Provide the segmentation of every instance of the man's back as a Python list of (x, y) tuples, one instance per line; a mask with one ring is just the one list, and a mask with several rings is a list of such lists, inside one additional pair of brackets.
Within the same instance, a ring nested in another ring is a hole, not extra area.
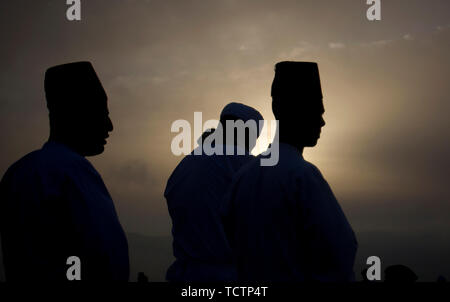
[(62, 144), (47, 142), (43, 148), (27, 155), (11, 166), (2, 178), (0, 195), (1, 221), (0, 228), (6, 275), (7, 280), (24, 280), (33, 271), (39, 275), (41, 280), (66, 280), (66, 263), (68, 256), (76, 256), (80, 258), (82, 280), (127, 280), (129, 272), (127, 240), (118, 219), (110, 196), (100, 176), (88, 161)]
[(173, 245), (174, 255), (178, 260), (168, 269), (167, 278), (170, 281), (219, 281), (235, 279), (235, 270), (231, 257), (231, 252), (223, 228), (220, 210), (223, 197), (227, 190), (235, 173), (245, 164), (255, 158), (250, 155), (190, 155), (185, 157), (176, 168), (170, 177), (164, 194), (167, 200), (169, 211), (173, 224), (172, 232), (174, 239)]
[(332, 281), (346, 281), (354, 279), (352, 270), (357, 244), (353, 232), (331, 190), (317, 168), (304, 160), (298, 150), (288, 144), (280, 144), (280, 158), (277, 165), (269, 167), (260, 166), (260, 160), (254, 161), (242, 169), (236, 176), (236, 180), (231, 189), (225, 204), (227, 215), (225, 226), (236, 256), (239, 279), (247, 281), (298, 281), (309, 280)]

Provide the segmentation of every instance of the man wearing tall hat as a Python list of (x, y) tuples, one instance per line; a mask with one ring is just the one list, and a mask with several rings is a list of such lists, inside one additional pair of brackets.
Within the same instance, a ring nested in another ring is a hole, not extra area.
[[(227, 131), (232, 134), (231, 130), (225, 126), (227, 122), (237, 123), (240, 121), (245, 123), (254, 121), (256, 126), (263, 119), (260, 113), (253, 108), (240, 103), (233, 102), (225, 106), (221, 113), (219, 126), (213, 131), (205, 132), (199, 139), (199, 146), (183, 159), (175, 169), (168, 180), (164, 195), (167, 201), (168, 209), (172, 220), (173, 252), (176, 260), (168, 269), (166, 277), (167, 281), (198, 282), (215, 282), (236, 280), (236, 270), (233, 262), (230, 248), (223, 227), (221, 210), (223, 197), (230, 185), (233, 177), (242, 166), (255, 158), (250, 152), (255, 145), (261, 128), (249, 129), (242, 140), (236, 136), (227, 141)], [(210, 154), (204, 150), (208, 141), (218, 150), (222, 150), (221, 154)]]
[(106, 94), (90, 62), (77, 62), (49, 68), (45, 74), (45, 91), (50, 123), (50, 133), (49, 138), (42, 148), (26, 155), (11, 166), (4, 175), (0, 185), (0, 232), (2, 243), (6, 281), (60, 281), (76, 279), (91, 281), (128, 280), (129, 271), (128, 247), (126, 238), (116, 213), (113, 202), (99, 174), (85, 157), (97, 155), (103, 152), (109, 132), (114, 129), (109, 116)]
[(272, 86), (272, 110), (280, 125), (272, 146), (279, 144), (279, 162), (273, 166), (261, 166), (259, 160), (253, 161), (239, 171), (224, 203), (225, 211), (225, 227), (236, 259), (239, 281), (312, 281), (337, 282), (354, 280), (353, 267), (357, 244), (353, 231), (328, 184), (317, 167), (305, 160), (302, 155), (304, 147), (314, 147), (320, 137), (321, 129), (325, 124), (322, 117), (324, 110), (318, 67), (316, 63), (306, 62), (281, 62), (275, 65), (275, 76)]

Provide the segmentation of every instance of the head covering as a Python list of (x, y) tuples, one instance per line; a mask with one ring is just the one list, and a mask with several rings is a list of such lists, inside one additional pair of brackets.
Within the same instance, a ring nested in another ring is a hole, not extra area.
[(278, 98), (286, 97), (299, 96), (303, 99), (315, 99), (322, 98), (322, 93), (319, 72), (317, 63), (311, 62), (302, 62), (284, 61), (276, 64), (275, 67), (275, 76), (272, 84), (271, 93), (272, 97)]
[(205, 139), (209, 136), (213, 134), (214, 134), (215, 130), (214, 128), (209, 128), (203, 132), (201, 136), (197, 139), (197, 142), (199, 145), (202, 144)]
[(106, 102), (106, 93), (91, 63), (89, 62), (76, 62), (54, 66), (48, 69), (45, 74), (44, 86), (47, 102), (47, 106), (49, 110), (58, 109), (70, 109), (75, 108), (80, 105), (94, 105), (92, 100)]
[(240, 119), (246, 122), (249, 120), (254, 120), (257, 124), (260, 120), (264, 120), (261, 114), (255, 109), (249, 106), (239, 103), (235, 102), (231, 102), (224, 107), (221, 113), (220, 118), (222, 121), (223, 117), (230, 116), (232, 116), (238, 119)]

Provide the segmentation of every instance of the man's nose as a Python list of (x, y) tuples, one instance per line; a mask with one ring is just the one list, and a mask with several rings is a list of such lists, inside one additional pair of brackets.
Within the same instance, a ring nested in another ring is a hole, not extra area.
[(321, 127), (324, 127), (326, 124), (323, 118), (321, 118)]
[(112, 132), (114, 128), (111, 120), (108, 116), (107, 119), (107, 130), (108, 132)]

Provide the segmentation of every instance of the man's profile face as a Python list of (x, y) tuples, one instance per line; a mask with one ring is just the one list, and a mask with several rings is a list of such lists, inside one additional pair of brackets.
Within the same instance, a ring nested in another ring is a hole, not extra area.
[(319, 138), (320, 138), (321, 130), (325, 123), (324, 118), (323, 120), (324, 109), (322, 100), (314, 100), (312, 106), (305, 107), (303, 110), (300, 110), (299, 128), (298, 129), (300, 138), (303, 146), (308, 147), (312, 147), (316, 145)]
[(83, 156), (92, 156), (100, 154), (104, 151), (106, 140), (109, 136), (109, 132), (113, 131), (113, 126), (110, 118), (107, 103), (107, 96), (103, 93), (96, 93), (92, 91), (76, 101), (69, 101), (74, 105), (61, 112), (56, 113), (60, 122), (55, 126), (60, 129), (60, 139), (62, 139)]
[(322, 99), (312, 99), (308, 101), (303, 100), (290, 100), (286, 99), (281, 102), (287, 105), (281, 106), (281, 111), (280, 122), (286, 126), (283, 129), (284, 134), (288, 136), (292, 142), (295, 142), (298, 146), (307, 147), (312, 147), (316, 145), (321, 133), (321, 128), (326, 124), (323, 118), (324, 110)]
[(90, 62), (76, 62), (54, 66), (48, 69), (45, 74), (44, 87), (47, 100), (47, 105), (50, 115), (51, 139), (59, 141), (67, 145), (83, 156), (90, 156), (97, 155), (103, 152), (109, 132), (113, 130), (112, 122), (109, 117), (109, 113), (107, 103), (107, 96), (97, 75)]
[(106, 98), (99, 100), (92, 99), (92, 105), (87, 107), (85, 111), (81, 113), (80, 121), (79, 136), (79, 140), (80, 152), (85, 156), (91, 156), (100, 154), (104, 151), (104, 147), (107, 143), (106, 140), (109, 136), (109, 132), (113, 131), (113, 126), (109, 114)]

